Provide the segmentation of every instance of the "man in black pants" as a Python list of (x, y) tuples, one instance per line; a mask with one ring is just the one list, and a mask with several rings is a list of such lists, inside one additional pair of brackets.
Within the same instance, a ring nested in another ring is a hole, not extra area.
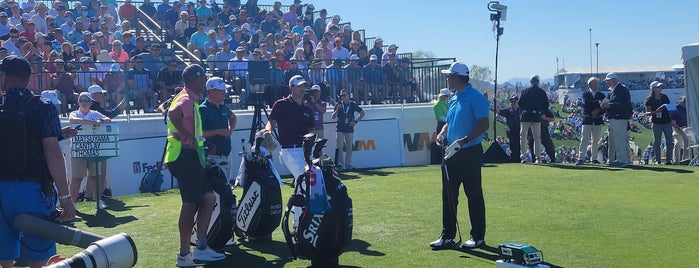
[(511, 104), (511, 108), (499, 111), (499, 114), (504, 117), (505, 117), (508, 128), (507, 135), (509, 142), (511, 152), (510, 157), (510, 162), (516, 163), (520, 161), (520, 153), (521, 155), (519, 139), (520, 141), (520, 124), (521, 110), (518, 104), (518, 98), (516, 95), (512, 95), (509, 100)]
[(442, 167), (443, 184), (442, 189), (443, 221), (443, 230), (440, 238), (429, 245), (434, 249), (453, 248), (458, 246), (454, 239), (457, 230), (457, 201), (460, 185), (464, 184), (464, 191), (467, 197), (471, 226), (470, 239), (464, 243), (461, 247), (472, 248), (483, 246), (486, 227), (485, 207), (481, 183), (482, 179), (481, 168), (483, 162), (482, 135), (488, 128), (489, 104), (483, 95), (469, 83), (469, 69), (464, 63), (454, 62), (449, 69), (441, 72), (447, 75), (448, 87), (456, 92), (449, 101), (446, 123), (440, 132), (437, 141), (439, 146), (444, 146), (450, 143), (458, 142), (461, 149), (449, 159), (444, 160)]

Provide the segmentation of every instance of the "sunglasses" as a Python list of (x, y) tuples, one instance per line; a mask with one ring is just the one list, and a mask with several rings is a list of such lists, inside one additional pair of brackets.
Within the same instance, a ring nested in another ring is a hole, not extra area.
[(343, 94), (339, 95), (342, 97), (349, 96), (347, 94)]
[(89, 99), (80, 99), (79, 102), (82, 103), (88, 103), (92, 101)]

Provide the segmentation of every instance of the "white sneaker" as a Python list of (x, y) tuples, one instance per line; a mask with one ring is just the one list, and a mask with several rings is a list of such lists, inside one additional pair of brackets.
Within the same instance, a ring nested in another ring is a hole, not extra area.
[(485, 244), (485, 241), (483, 240), (475, 240), (472, 238), (471, 238), (462, 245), (463, 248), (474, 248), (479, 247)]
[(192, 254), (191, 252), (184, 256), (177, 254), (177, 258), (176, 265), (178, 267), (194, 267), (199, 266), (193, 260)]
[(439, 239), (430, 243), (430, 247), (438, 249), (447, 248), (454, 248), (458, 247), (458, 246), (454, 240), (455, 239), (446, 239), (442, 237), (439, 238)]
[(101, 209), (105, 209), (109, 207), (104, 203), (104, 201), (103, 200), (99, 200), (98, 204), (98, 208)]
[(195, 263), (198, 263), (213, 262), (222, 260), (226, 258), (225, 254), (214, 251), (214, 250), (207, 246), (205, 249), (199, 250), (201, 249), (196, 249), (193, 255), (193, 259)]

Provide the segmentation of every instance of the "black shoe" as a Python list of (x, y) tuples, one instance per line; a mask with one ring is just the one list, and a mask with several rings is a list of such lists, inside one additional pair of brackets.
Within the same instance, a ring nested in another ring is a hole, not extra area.
[(593, 160), (592, 163), (596, 164), (600, 164), (600, 162), (596, 160)]
[(110, 188), (106, 188), (103, 192), (103, 195), (102, 196), (106, 198), (111, 198), (112, 196), (112, 192)]
[(434, 241), (429, 244), (433, 249), (438, 249), (457, 248), (459, 245), (453, 240), (455, 239), (446, 239), (442, 237), (441, 236), (438, 240)]

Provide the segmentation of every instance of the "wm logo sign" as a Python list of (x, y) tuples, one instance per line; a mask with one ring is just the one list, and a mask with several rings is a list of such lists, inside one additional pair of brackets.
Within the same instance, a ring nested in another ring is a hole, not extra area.
[(430, 137), (429, 133), (422, 132), (424, 133), (413, 133), (412, 135), (408, 133), (404, 134), (404, 144), (406, 148), (407, 148), (409, 152), (426, 150), (430, 148), (430, 143), (436, 139), (437, 132), (434, 132)]

